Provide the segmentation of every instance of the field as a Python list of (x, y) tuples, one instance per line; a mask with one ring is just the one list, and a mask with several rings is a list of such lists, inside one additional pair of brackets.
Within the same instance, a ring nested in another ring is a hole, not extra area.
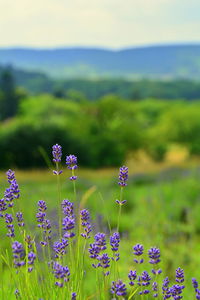
[[(171, 153), (167, 161), (156, 164), (144, 159), (138, 163), (132, 159), (126, 162), (129, 167), (129, 176), (128, 185), (124, 190), (124, 198), (127, 202), (122, 208), (122, 213), (120, 223), (120, 234), (122, 238), (120, 246), (119, 275), (128, 284), (127, 275), (130, 269), (134, 269), (133, 256), (133, 246), (138, 243), (143, 244), (146, 252), (152, 246), (158, 246), (161, 251), (161, 261), (160, 266), (162, 270), (159, 281), (161, 282), (165, 276), (169, 276), (170, 280), (174, 279), (176, 269), (180, 267), (185, 270), (186, 288), (183, 293), (185, 299), (194, 299), (194, 293), (190, 278), (199, 276), (200, 256), (200, 239), (199, 235), (200, 229), (199, 213), (200, 209), (200, 173), (199, 162), (195, 160), (187, 162), (180, 161), (181, 154)], [(104, 232), (109, 236), (109, 228), (116, 229), (118, 217), (118, 206), (114, 200), (119, 199), (118, 168), (93, 170), (79, 168), (77, 171), (78, 179), (76, 183), (77, 193), (76, 201), (81, 203), (82, 208), (88, 208), (91, 214), (92, 223), (95, 232)], [(24, 171), (16, 170), (16, 177), (20, 187), (20, 193), (19, 204), (25, 219), (27, 232), (34, 233), (36, 241), (40, 238), (36, 223), (37, 200), (45, 200), (48, 208), (48, 215), (52, 223), (56, 223), (57, 217), (57, 203), (58, 193), (56, 179), (51, 170), (42, 170)], [(87, 274), (84, 289), (86, 297), (81, 299), (101, 299), (101, 296), (94, 296), (95, 272), (87, 261), (86, 263)], [(9, 299), (14, 299), (15, 284), (11, 280), (8, 270), (3, 260), (1, 260), (1, 268), (3, 275), (1, 282), (1, 300), (5, 297), (4, 291), (9, 286)], [(75, 200), (72, 182), (68, 180), (70, 174), (66, 167), (61, 177), (61, 199)], [(10, 239), (6, 236), (5, 222), (1, 218), (1, 252), (5, 256), (6, 248), (11, 255)], [(1, 191), (2, 195), (6, 184), (6, 178), (5, 173), (1, 171), (0, 176)], [(54, 224), (53, 242), (57, 238), (56, 224)], [(150, 271), (152, 267), (145, 264), (146, 270)], [(51, 296), (43, 296), (44, 300), (51, 299)], [(149, 295), (144, 299), (152, 299)], [(62, 294), (59, 299), (64, 299)], [(86, 250), (86, 257), (89, 255)]]

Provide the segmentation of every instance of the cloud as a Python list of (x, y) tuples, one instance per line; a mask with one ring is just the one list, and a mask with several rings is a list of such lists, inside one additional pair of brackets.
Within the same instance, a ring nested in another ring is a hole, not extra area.
[(50, 46), (94, 45), (98, 46), (119, 47), (149, 43), (158, 43), (172, 41), (198, 41), (198, 34), (200, 27), (200, 21), (199, 14), (200, 4), (199, 0), (111, 0), (6, 0), (0, 0), (0, 45), (11, 45)]

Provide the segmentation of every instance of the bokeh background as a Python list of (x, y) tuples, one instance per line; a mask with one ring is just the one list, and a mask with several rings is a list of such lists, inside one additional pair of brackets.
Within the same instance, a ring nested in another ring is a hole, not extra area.
[[(106, 231), (108, 211), (112, 228), (117, 226), (117, 209), (115, 201), (119, 196), (119, 189), (117, 185), (118, 167), (124, 164), (129, 167), (129, 183), (124, 194), (127, 202), (123, 210), (120, 230), (123, 237), (122, 257), (126, 261), (122, 268), (122, 272), (131, 265), (132, 246), (138, 242), (142, 243), (147, 247), (156, 245), (161, 248), (163, 259), (162, 266), (165, 274), (172, 278), (175, 270), (179, 266), (185, 269), (187, 282), (193, 276), (199, 277), (200, 257), (200, 115), (200, 2), (196, 0), (99, 0), (34, 0), (0, 0), (0, 179), (1, 195), (6, 184), (5, 169), (14, 168), (21, 190), (21, 203), (29, 228), (34, 231), (36, 204), (39, 199), (47, 200), (53, 219), (56, 203), (56, 185), (52, 170), (51, 147), (56, 143), (62, 145), (64, 154), (75, 154), (78, 158), (78, 199), (87, 198), (86, 205), (90, 210), (97, 228)], [(62, 197), (71, 199), (73, 190), (68, 179), (69, 175), (66, 170), (62, 176)], [(4, 237), (1, 242), (1, 249), (9, 248), (9, 241)], [(189, 286), (189, 291), (185, 292), (188, 300), (192, 293)], [(2, 222), (1, 231), (4, 236), (6, 230)], [(85, 191), (89, 191), (86, 198)]]

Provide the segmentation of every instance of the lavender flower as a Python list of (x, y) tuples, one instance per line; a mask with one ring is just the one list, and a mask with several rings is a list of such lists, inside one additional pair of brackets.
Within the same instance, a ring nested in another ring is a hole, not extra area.
[(112, 282), (111, 291), (111, 293), (117, 296), (126, 296), (127, 292), (126, 291), (126, 285), (121, 281), (123, 280), (118, 279), (120, 280), (114, 281)]
[(153, 294), (154, 299), (155, 298), (159, 297), (158, 296), (158, 283), (157, 282), (153, 282), (152, 286), (152, 290), (156, 293)]
[[(139, 244), (135, 244), (137, 245), (133, 246), (133, 250), (134, 250), (133, 254), (139, 257), (142, 255), (143, 255), (144, 248), (143, 245)], [(143, 263), (145, 261), (142, 259), (134, 259), (135, 262), (139, 264)]]
[(69, 280), (70, 275), (69, 268), (67, 266), (65, 267), (56, 262), (54, 262), (53, 265), (53, 273), (56, 279), (57, 279), (59, 280), (55, 282), (55, 286), (56, 285), (59, 287), (63, 287), (64, 283), (68, 282)]
[(33, 249), (33, 245), (34, 241), (31, 237), (32, 236), (28, 235), (25, 237), (25, 241), (27, 244), (27, 246), (29, 250), (32, 249)]
[(3, 197), (1, 200), (0, 198), (0, 217), (4, 217), (4, 216), (3, 212), (6, 211), (7, 207), (6, 203)]
[(95, 259), (97, 258), (99, 253), (100, 253), (101, 249), (100, 248), (96, 243), (92, 243), (91, 245), (90, 243), (90, 248), (88, 248), (88, 251), (90, 255), (90, 258)]
[(75, 225), (75, 221), (74, 217), (68, 217), (68, 216), (64, 218), (63, 219), (62, 223), (63, 227), (64, 232), (65, 230), (64, 237), (65, 238), (71, 238), (75, 236), (75, 233), (70, 231), (73, 229), (74, 229)]
[(39, 243), (43, 246), (46, 246), (48, 241), (51, 239), (51, 225), (50, 220), (46, 219), (46, 212), (45, 212), (47, 208), (46, 203), (45, 201), (41, 200), (38, 203), (38, 213), (36, 214), (37, 222), (39, 223), (38, 226), (40, 228), (43, 230), (43, 241), (42, 241)]
[(169, 281), (168, 277), (166, 277), (163, 282), (162, 289), (163, 299), (165, 300), (171, 298), (171, 291), (169, 287)]
[(199, 300), (200, 300), (200, 289), (196, 289), (196, 299)]
[(6, 172), (7, 178), (7, 180), (10, 185), (11, 183), (15, 178), (15, 172), (10, 169)]
[(15, 289), (15, 292), (14, 292), (16, 299), (19, 299), (20, 297), (20, 293), (18, 289)]
[[(142, 271), (144, 272), (140, 275), (142, 276), (138, 276), (138, 284), (141, 288), (149, 286), (150, 284), (151, 277), (149, 275), (147, 271)], [(150, 292), (148, 288), (147, 290), (146, 288), (139, 292), (140, 295), (144, 294), (148, 294)]]
[(62, 147), (59, 145), (57, 144), (52, 147), (53, 162), (57, 163), (61, 162), (62, 152)]
[(129, 284), (130, 286), (134, 286), (135, 282), (134, 284), (135, 279), (136, 281), (137, 275), (136, 271), (133, 271), (131, 269), (128, 275), (129, 280), (130, 280)]
[(77, 295), (74, 291), (71, 295), (71, 300), (76, 300)]
[(24, 257), (24, 252), (25, 254), (22, 244), (17, 241), (16, 241), (12, 243), (12, 249), (14, 261), (13, 260), (15, 268), (20, 268), (21, 266), (25, 265), (25, 263), (23, 259)]
[(74, 206), (72, 202), (71, 203), (68, 199), (64, 199), (61, 204), (63, 212), (64, 215), (70, 217), (74, 216), (73, 215), (73, 206)]
[(25, 225), (22, 212), (17, 212), (16, 215), (17, 220), (19, 228), (20, 227), (24, 227)]
[(55, 253), (55, 258), (58, 258), (65, 254), (66, 254), (66, 249), (68, 245), (68, 240), (63, 238), (61, 241), (59, 241), (55, 242), (53, 246), (53, 250), (54, 250), (56, 254)]
[(198, 289), (198, 283), (196, 279), (197, 278), (192, 278), (192, 284), (196, 292), (196, 289)]
[[(109, 259), (108, 254), (104, 253), (102, 255), (98, 255), (97, 259), (99, 262), (97, 265), (97, 267), (103, 267), (101, 268), (106, 269), (110, 267), (110, 257)], [(104, 275), (105, 276), (109, 275), (109, 272), (105, 272)]]
[[(159, 249), (155, 247), (151, 247), (148, 252), (149, 258), (150, 258), (149, 263), (155, 265), (157, 265), (160, 261), (160, 251)], [(156, 268), (152, 269), (152, 273), (156, 275), (157, 274), (163, 273), (162, 272), (162, 270), (160, 269), (154, 269)]]
[(68, 169), (73, 170), (77, 169), (77, 157), (74, 155), (68, 155), (70, 156), (66, 156), (66, 164)]
[(105, 234), (103, 233), (97, 233), (94, 238), (95, 238), (95, 242), (96, 244), (100, 249), (101, 250), (105, 250), (106, 248), (106, 241)]
[(170, 289), (171, 295), (172, 296), (174, 300), (178, 300), (183, 298), (184, 297), (180, 294), (182, 294), (182, 291), (184, 288), (185, 287), (178, 284), (173, 285)]
[(128, 186), (127, 185), (126, 181), (128, 180), (128, 167), (123, 166), (123, 167), (120, 168), (119, 173), (119, 180), (118, 184), (122, 187)]
[(7, 225), (5, 226), (9, 229), (8, 230), (7, 236), (10, 237), (15, 237), (14, 227), (13, 223), (13, 219), (12, 214), (5, 214), (5, 221)]
[(35, 259), (36, 259), (36, 254), (32, 251), (28, 253), (28, 264), (32, 266), (28, 268), (28, 272), (32, 272)]
[(179, 267), (176, 271), (176, 282), (181, 283), (185, 282), (184, 281), (184, 270)]
[(83, 228), (84, 233), (80, 233), (82, 234), (80, 235), (86, 239), (90, 238), (90, 233), (92, 230), (92, 228), (89, 219), (90, 221), (90, 215), (88, 210), (86, 209), (84, 209), (80, 211), (81, 220), (81, 224)]
[(118, 261), (120, 259), (118, 251), (119, 247), (120, 240), (120, 236), (118, 232), (114, 232), (116, 233), (112, 233), (114, 234), (110, 236), (110, 241), (111, 249), (113, 252), (113, 260)]

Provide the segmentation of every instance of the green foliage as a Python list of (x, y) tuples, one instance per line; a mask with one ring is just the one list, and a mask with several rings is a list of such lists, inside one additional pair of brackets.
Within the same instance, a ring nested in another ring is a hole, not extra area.
[(20, 101), (17, 117), (5, 121), (0, 124), (0, 138), (1, 156), (0, 158), (1, 168), (6, 168), (11, 166), (26, 167), (45, 166), (45, 161), (41, 155), (41, 149), (50, 149), (52, 144), (59, 143), (63, 145), (66, 153), (73, 153), (78, 156), (80, 164), (90, 167), (111, 166), (119, 166), (125, 159), (129, 153), (143, 149), (155, 160), (160, 161), (164, 159), (167, 151), (172, 144), (178, 144), (187, 148), (191, 154), (199, 155), (200, 151), (200, 127), (199, 123), (200, 115), (200, 104), (197, 102), (178, 101), (172, 102), (152, 99), (136, 102), (125, 100), (110, 94), (96, 102), (92, 102), (77, 98), (73, 100), (69, 100), (64, 98), (56, 98), (47, 94), (26, 98)]

